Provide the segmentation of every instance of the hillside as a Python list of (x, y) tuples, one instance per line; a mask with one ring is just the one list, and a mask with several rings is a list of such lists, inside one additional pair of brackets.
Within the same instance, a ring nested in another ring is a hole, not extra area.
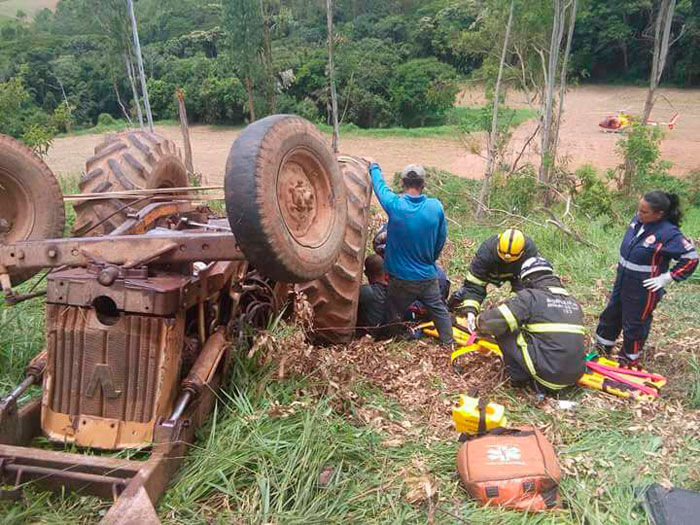
[(0, 0), (0, 17), (4, 16), (9, 17), (15, 17), (19, 9), (23, 11), (31, 18), (37, 12), (45, 8), (54, 9), (60, 0)]
[[(644, 365), (670, 379), (658, 402), (635, 404), (590, 390), (577, 389), (562, 396), (576, 405), (567, 411), (553, 398), (539, 404), (532, 393), (502, 383), (493, 388), (494, 380), (481, 367), (464, 376), (453, 372), (446, 352), (426, 341), (395, 343), (359, 341), (347, 347), (308, 349), (297, 326), (284, 324), (266, 333), (256, 353), (238, 352), (230, 383), (220, 397), (216, 411), (157, 508), (163, 524), (256, 523), (314, 523), (565, 524), (647, 524), (645, 514), (637, 505), (634, 489), (652, 481), (700, 490), (700, 450), (697, 446), (700, 399), (700, 330), (696, 325), (700, 286), (696, 279), (674, 286), (657, 310)], [(450, 408), (457, 395), (477, 386), (485, 386), (490, 399), (505, 405), (513, 425), (536, 424), (555, 444), (565, 476), (561, 492), (567, 508), (556, 514), (527, 515), (478, 506), (467, 497), (455, 474), (456, 435), (451, 429)], [(528, 225), (528, 232), (562, 275), (569, 290), (583, 303), (588, 328), (592, 330), (613, 280), (617, 248), (625, 224), (602, 217), (590, 221), (578, 213), (580, 220), (571, 223), (572, 228), (601, 248), (595, 251), (562, 235), (555, 227)], [(429, 193), (441, 198), (451, 219), (450, 237), (442, 259), (453, 283), (461, 281), (477, 245), (500, 228), (494, 224), (474, 223), (469, 200), (474, 183), (439, 173), (429, 181)], [(26, 361), (44, 346), (43, 304), (39, 299), (10, 308), (0, 300), (0, 393), (8, 392), (21, 379)], [(0, 520), (4, 523), (94, 523), (104, 515), (111, 502), (74, 494), (52, 495), (29, 486), (19, 502), (0, 502)], [(683, 231), (700, 240), (700, 210), (689, 209)], [(621, 205), (621, 216), (628, 219), (633, 207)], [(529, 221), (543, 222), (545, 218), (530, 214)], [(505, 295), (505, 289), (489, 298), (489, 302)]]
[[(425, 130), (417, 129), (415, 134), (407, 135), (403, 129), (364, 130), (353, 128), (341, 128), (340, 147), (342, 154), (370, 156), (376, 159), (389, 174), (398, 171), (410, 163), (418, 163), (448, 171), (461, 177), (480, 178), (484, 172), (486, 161), (484, 155), (485, 133), (472, 133), (473, 137), (482, 143), (482, 155), (475, 154), (465, 146), (462, 135), (449, 125)], [(616, 86), (581, 86), (572, 89), (568, 96), (561, 132), (561, 153), (567, 158), (568, 166), (572, 171), (586, 164), (593, 164), (602, 170), (614, 168), (621, 162), (616, 149), (621, 135), (601, 133), (597, 123), (607, 114), (614, 113), (618, 108), (641, 109), (646, 92), (644, 88)], [(672, 163), (671, 174), (683, 175), (700, 167), (700, 159), (696, 151), (697, 138), (700, 134), (700, 90), (663, 89), (661, 93), (681, 115), (678, 125), (673, 131), (667, 131), (661, 147), (663, 158)], [(231, 145), (240, 132), (241, 127), (229, 127), (194, 125), (191, 130), (196, 170), (211, 184), (221, 184), (226, 160)], [(98, 133), (60, 137), (55, 140), (47, 158), (48, 165), (59, 175), (73, 175), (85, 169), (84, 162), (103, 138)], [(507, 160), (511, 163), (538, 124), (534, 118), (515, 128)], [(158, 132), (182, 146), (181, 128), (175, 123), (158, 124)], [(477, 89), (462, 92), (460, 103), (478, 106)], [(668, 119), (671, 110), (667, 104), (659, 104), (653, 113), (654, 118), (663, 121)], [(525, 107), (518, 92), (509, 93), (508, 106)], [(524, 157), (528, 162), (537, 162), (537, 154), (530, 150)]]

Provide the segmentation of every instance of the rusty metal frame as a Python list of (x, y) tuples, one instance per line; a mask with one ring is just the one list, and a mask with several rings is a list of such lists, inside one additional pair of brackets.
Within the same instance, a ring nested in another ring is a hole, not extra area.
[[(223, 358), (229, 346), (222, 327), (209, 337), (203, 351), (182, 385), (180, 400), (170, 418), (161, 421), (156, 425), (151, 456), (147, 461), (127, 460), (31, 448), (27, 446), (40, 432), (40, 400), (34, 400), (18, 411), (13, 403), (3, 405), (4, 409), (0, 414), (0, 466), (0, 480), (18, 490), (28, 483), (35, 483), (50, 490), (61, 491), (65, 489), (106, 499), (114, 499), (115, 503), (101, 521), (107, 525), (123, 525), (137, 523), (146, 525), (160, 523), (154, 507), (166, 489), (174, 473), (185, 459), (188, 446), (195, 440), (195, 433), (211, 412), (222, 379), (229, 372), (230, 360)], [(11, 427), (17, 432), (9, 433)]]
[(180, 263), (242, 260), (246, 257), (240, 250), (233, 235), (228, 233), (197, 233), (193, 230), (179, 232), (175, 231), (160, 234), (133, 236), (113, 236), (86, 238), (72, 238), (22, 242), (9, 245), (0, 245), (0, 269), (12, 270), (52, 268), (62, 266), (84, 267), (91, 263), (118, 265), (127, 269), (146, 264), (155, 260), (163, 264)]
[[(26, 379), (11, 394), (0, 401), (0, 481), (15, 487), (13, 491), (0, 491), (0, 495), (16, 495), (26, 483), (34, 483), (58, 492), (67, 489), (116, 501), (103, 519), (103, 524), (160, 523), (154, 507), (183, 461), (197, 430), (211, 414), (218, 390), (232, 362), (224, 327), (218, 327), (207, 340), (199, 356), (180, 385), (179, 396), (169, 417), (159, 420), (155, 426), (150, 458), (145, 461), (127, 460), (31, 448), (31, 441), (41, 434), (41, 399), (34, 399), (19, 408), (18, 401), (30, 385), (40, 382), (46, 364), (38, 357), (29, 366)], [(89, 291), (104, 291), (113, 285), (117, 288), (130, 279), (136, 287), (142, 267), (150, 264), (175, 265), (199, 261), (211, 264), (181, 289), (178, 299), (180, 309), (201, 304), (218, 292), (229, 293), (237, 306), (237, 292), (224, 289), (231, 280), (237, 283), (249, 266), (232, 233), (211, 233), (207, 228), (182, 230), (147, 231), (160, 220), (176, 216), (187, 217), (181, 223), (197, 225), (195, 221), (205, 211), (186, 200), (148, 205), (132, 216), (110, 235), (103, 237), (55, 239), (22, 242), (9, 245), (0, 244), (0, 287), (12, 295), (9, 274), (14, 270), (71, 267), (91, 267), (98, 276)], [(53, 293), (52, 285), (71, 278), (71, 272), (60, 272), (50, 277), (49, 290)], [(65, 303), (67, 297), (58, 297), (58, 303)]]
[(156, 202), (147, 205), (134, 214), (128, 216), (126, 220), (108, 235), (113, 236), (145, 234), (158, 220), (170, 217), (175, 217), (179, 215), (196, 214), (203, 215), (204, 211), (203, 207), (196, 204), (190, 201), (169, 201), (165, 202)]

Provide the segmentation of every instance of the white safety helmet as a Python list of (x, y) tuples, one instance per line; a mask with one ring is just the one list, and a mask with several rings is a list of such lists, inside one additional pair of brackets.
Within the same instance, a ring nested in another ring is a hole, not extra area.
[(521, 267), (520, 278), (522, 280), (536, 273), (541, 273), (543, 272), (551, 275), (555, 274), (553, 268), (550, 262), (546, 259), (537, 255), (536, 257), (531, 257), (524, 261)]

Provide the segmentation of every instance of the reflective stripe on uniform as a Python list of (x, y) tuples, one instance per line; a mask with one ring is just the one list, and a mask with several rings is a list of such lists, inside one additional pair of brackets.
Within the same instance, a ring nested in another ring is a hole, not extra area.
[(475, 276), (470, 272), (468, 272), (466, 278), (466, 280), (474, 284), (480, 285), (481, 286), (485, 286), (489, 283), (480, 279)]
[(616, 341), (612, 341), (604, 338), (597, 334), (595, 336), (596, 341), (601, 344), (605, 346), (614, 346)]
[(652, 266), (648, 265), (639, 265), (628, 261), (621, 256), (620, 255), (619, 260), (620, 266), (633, 271), (642, 272), (652, 272)]
[(524, 328), (530, 332), (535, 333), (568, 333), (585, 335), (585, 327), (581, 325), (562, 323), (534, 323), (525, 325)]
[(471, 299), (467, 299), (460, 303), (459, 307), (462, 308), (475, 308), (477, 312), (479, 311), (481, 307), (481, 303), (479, 301)]
[(508, 306), (504, 304), (497, 306), (497, 308), (500, 312), (506, 321), (509, 327), (511, 332), (513, 332), (518, 329), (518, 324), (516, 319), (512, 312)]
[(682, 256), (682, 258), (692, 260), (698, 260), (699, 258), (698, 253), (696, 250), (692, 250), (692, 251), (687, 253)]
[(517, 343), (521, 350), (525, 363), (530, 374), (537, 382), (552, 390), (560, 390), (568, 387), (570, 385), (561, 385), (547, 381), (538, 376), (535, 367), (528, 350), (526, 341), (520, 333), (517, 338)]
[(569, 295), (568, 291), (563, 288), (559, 287), (550, 287), (549, 290), (550, 292), (555, 294), (569, 296)]

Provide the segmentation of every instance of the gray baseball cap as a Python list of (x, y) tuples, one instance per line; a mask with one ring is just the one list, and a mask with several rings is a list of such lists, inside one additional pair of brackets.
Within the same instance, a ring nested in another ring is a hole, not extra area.
[(424, 168), (420, 165), (411, 164), (406, 166), (403, 170), (401, 175), (401, 179), (403, 183), (410, 182), (416, 182), (425, 183), (425, 179), (426, 173)]

